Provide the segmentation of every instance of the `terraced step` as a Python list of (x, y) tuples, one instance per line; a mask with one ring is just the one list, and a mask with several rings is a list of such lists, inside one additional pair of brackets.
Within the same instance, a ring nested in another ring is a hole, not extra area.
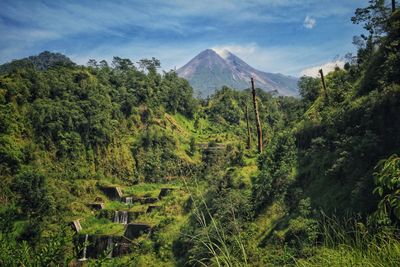
[(123, 195), (120, 187), (116, 186), (100, 186), (100, 188), (107, 197), (112, 200), (119, 200), (123, 199)]
[(104, 209), (105, 205), (104, 207), (104, 203), (94, 202), (92, 203), (88, 203), (87, 205), (88, 207), (93, 209), (96, 210), (100, 210)]
[[(92, 202), (85, 205), (96, 211), (95, 213), (79, 214), (80, 217), (71, 217), (71, 225), (76, 233), (76, 246), (82, 248), (86, 243), (86, 251), (84, 256), (82, 250), (79, 255), (80, 261), (92, 258), (97, 258), (107, 252), (109, 257), (116, 257), (132, 253), (136, 242), (138, 242), (147, 235), (152, 233), (160, 222), (160, 218), (165, 215), (154, 212), (164, 207), (161, 203), (167, 204), (165, 198), (178, 188), (171, 184), (172, 187), (168, 187), (169, 184), (142, 184), (130, 186), (97, 184), (97, 188), (101, 190), (105, 195), (99, 194)], [(133, 241), (138, 238), (140, 240)]]
[(174, 189), (175, 188), (161, 188), (158, 197), (160, 200), (164, 197), (170, 194)]
[(150, 204), (155, 203), (159, 201), (159, 199), (154, 197), (143, 197), (139, 199), (139, 202), (142, 204)]
[(133, 245), (131, 241), (122, 236), (104, 235), (86, 234), (82, 234), (77, 237), (75, 241), (76, 245), (82, 248), (82, 251), (80, 251), (79, 256), (80, 260), (94, 259), (99, 257), (106, 253), (108, 254), (108, 257), (117, 257), (121, 256), (126, 255), (133, 252)]
[[(144, 210), (130, 211), (132, 210), (109, 210), (105, 209), (100, 211), (99, 212), (97, 215), (98, 218), (105, 218), (109, 220), (111, 221), (109, 222), (119, 222), (121, 221), (120, 217), (117, 221), (116, 218), (116, 212), (126, 212), (127, 214), (127, 223), (136, 219), (140, 216), (146, 213), (146, 211)], [(119, 213), (118, 216), (121, 216)]]
[(150, 213), (155, 210), (160, 210), (161, 208), (161, 206), (153, 205), (149, 205), (146, 211), (146, 213)]
[(78, 220), (73, 220), (71, 223), (71, 225), (74, 231), (78, 233), (79, 232), (82, 230), (82, 227), (80, 223), (80, 222), (79, 218)]
[(150, 224), (144, 223), (131, 223), (127, 225), (124, 235), (127, 238), (131, 240), (139, 237), (144, 234), (146, 234), (151, 233), (153, 228)]

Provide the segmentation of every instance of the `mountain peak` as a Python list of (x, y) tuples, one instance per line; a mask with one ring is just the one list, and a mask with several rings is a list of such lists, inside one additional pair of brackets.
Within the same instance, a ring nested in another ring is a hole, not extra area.
[(216, 51), (210, 48), (206, 49), (202, 52), (204, 52), (213, 54), (217, 52)]
[(213, 48), (212, 50), (216, 53), (221, 57), (224, 59), (226, 59), (232, 55), (234, 55), (231, 52), (226, 49), (222, 48), (223, 49), (219, 48)]
[(199, 92), (203, 97), (211, 94), (217, 89), (223, 86), (227, 86), (238, 89), (244, 89), (249, 88), (251, 76), (255, 78), (257, 87), (261, 88), (267, 91), (277, 91), (283, 95), (297, 95), (297, 83), (298, 79), (280, 74), (267, 73), (258, 70), (252, 67), (241, 59), (226, 49), (213, 48), (207, 49), (201, 52), (186, 64), (177, 70), (177, 74), (181, 77), (187, 79), (194, 89)]
[(198, 54), (194, 59), (199, 58), (215, 58), (216, 60), (223, 59), (215, 50), (211, 49), (207, 49), (203, 51)]

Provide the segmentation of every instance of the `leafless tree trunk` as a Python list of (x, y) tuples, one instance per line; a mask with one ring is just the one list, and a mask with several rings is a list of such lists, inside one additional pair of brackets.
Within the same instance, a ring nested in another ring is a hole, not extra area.
[(393, 0), (391, 1), (392, 5), (392, 13), (394, 13), (396, 9), (396, 5), (395, 0)]
[(320, 68), (319, 72), (321, 76), (321, 79), (324, 91), (324, 96), (326, 101), (328, 101), (328, 95), (325, 82), (324, 77), (323, 70), (321, 69)]
[(263, 149), (262, 136), (262, 130), (260, 122), (259, 115), (256, 98), (256, 93), (255, 89), (254, 80), (255, 79), (251, 78), (252, 92), (253, 99), (253, 103), (255, 115), (256, 123), (258, 138), (258, 152), (261, 153)]
[(249, 122), (248, 109), (247, 103), (244, 102), (245, 106), (245, 112), (247, 128), (247, 141), (246, 148), (249, 149), (251, 148), (251, 134)]

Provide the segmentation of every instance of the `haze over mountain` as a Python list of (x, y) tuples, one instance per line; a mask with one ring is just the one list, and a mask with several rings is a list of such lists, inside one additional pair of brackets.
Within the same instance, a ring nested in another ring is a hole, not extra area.
[(200, 92), (201, 96), (206, 96), (212, 94), (215, 90), (220, 88), (225, 85), (233, 88), (242, 89), (250, 88), (250, 78), (254, 77), (256, 81), (256, 86), (267, 91), (276, 91), (280, 94), (293, 96), (298, 94), (297, 85), (298, 78), (276, 73), (269, 73), (258, 70), (252, 67), (248, 64), (232, 53), (226, 50), (218, 53), (212, 49), (206, 49), (200, 53), (185, 65), (177, 70), (177, 74), (181, 77), (187, 79), (195, 90)]

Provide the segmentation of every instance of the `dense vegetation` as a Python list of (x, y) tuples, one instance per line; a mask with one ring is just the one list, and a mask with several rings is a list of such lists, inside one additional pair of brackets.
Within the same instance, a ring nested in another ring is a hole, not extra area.
[[(400, 176), (400, 11), (392, 12), (379, 0), (357, 10), (352, 22), (365, 24), (368, 34), (355, 39), (358, 46), (358, 55), (349, 57), (344, 69), (337, 69), (325, 76), (326, 92), (318, 78), (302, 77), (299, 84), (301, 98), (276, 96), (257, 89), (260, 117), (264, 134), (264, 152), (258, 155), (256, 151), (255, 121), (249, 90), (237, 91), (225, 86), (206, 99), (194, 99), (191, 86), (172, 71), (160, 74), (157, 70), (161, 63), (156, 59), (144, 59), (134, 64), (130, 59), (115, 57), (110, 65), (105, 61), (90, 60), (87, 66), (77, 66), (63, 55), (44, 52), (38, 56), (11, 62), (0, 67), (0, 168), (1, 172), (0, 209), (0, 266), (55, 266), (76, 262), (81, 252), (76, 244), (77, 237), (67, 225), (72, 219), (83, 218), (83, 232), (87, 234), (120, 234), (122, 226), (113, 224), (108, 219), (95, 217), (86, 205), (96, 197), (107, 198), (99, 189), (100, 185), (120, 185), (127, 193), (151, 196), (164, 185), (173, 185), (178, 192), (163, 202), (162, 210), (140, 218), (156, 225), (155, 232), (134, 242), (135, 250), (124, 257), (111, 259), (105, 256), (87, 261), (88, 265), (132, 266), (278, 266), (289, 265), (312, 266), (399, 266)], [(246, 109), (248, 110), (252, 145), (247, 149)], [(118, 201), (109, 201), (103, 213), (122, 207)]]

